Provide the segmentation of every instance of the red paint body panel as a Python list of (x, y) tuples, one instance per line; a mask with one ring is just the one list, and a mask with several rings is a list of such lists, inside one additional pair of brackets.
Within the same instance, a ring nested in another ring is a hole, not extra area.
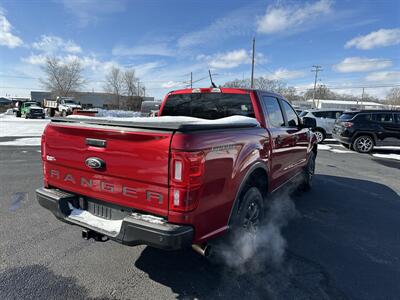
[[(118, 205), (165, 217), (170, 223), (192, 225), (195, 230), (194, 243), (202, 243), (224, 233), (228, 228), (228, 221), (241, 184), (248, 172), (256, 163), (260, 163), (268, 173), (268, 192), (273, 191), (299, 172), (306, 165), (308, 156), (315, 142), (315, 137), (310, 136), (308, 129), (290, 128), (270, 128), (263, 106), (255, 91), (229, 88), (221, 88), (222, 93), (250, 94), (256, 118), (261, 123), (259, 127), (198, 131), (186, 133), (177, 132), (136, 129), (97, 127), (50, 123), (45, 130), (42, 149), (42, 157), (44, 161), (45, 184), (86, 196), (108, 201)], [(171, 184), (171, 167), (170, 163), (173, 151), (193, 152), (200, 151), (204, 154), (204, 173), (202, 177), (202, 183), (197, 192), (199, 200), (195, 209), (187, 212), (181, 212), (171, 209), (169, 200), (174, 188)], [(87, 167), (84, 162), (90, 157), (98, 157), (106, 162), (106, 168), (102, 170), (94, 170)], [(86, 138), (105, 140), (107, 145), (103, 148), (86, 145)], [(161, 117), (165, 102), (170, 94), (193, 93), (190, 88), (169, 93), (161, 106), (159, 114)], [(212, 90), (208, 88), (199, 90), (203, 93), (208, 93)], [(56, 158), (52, 162), (47, 156)], [(86, 185), (89, 179), (90, 186)], [(276, 140), (279, 135), (280, 141)]]

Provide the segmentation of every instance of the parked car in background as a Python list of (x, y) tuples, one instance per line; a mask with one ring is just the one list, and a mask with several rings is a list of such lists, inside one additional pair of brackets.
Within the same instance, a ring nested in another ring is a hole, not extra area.
[(333, 137), (345, 146), (361, 153), (368, 153), (372, 151), (374, 146), (400, 146), (400, 111), (380, 110), (362, 110), (360, 111), (352, 111), (344, 112), (337, 121), (333, 130)]
[(23, 117), (27, 119), (32, 118), (40, 118), (44, 119), (45, 117), (45, 113), (43, 108), (39, 106), (40, 105), (36, 102), (32, 101), (27, 101), (29, 102), (22, 102), (18, 104), (16, 112), (16, 116), (19, 117)]
[(161, 101), (143, 101), (141, 105), (141, 116), (144, 117), (150, 117), (153, 111), (157, 111), (159, 110), (161, 105)]
[(331, 109), (320, 109), (316, 110), (303, 110), (299, 117), (307, 117), (316, 118), (317, 126), (315, 130), (315, 135), (316, 133), (318, 143), (322, 142), (326, 137), (331, 137), (333, 128), (336, 121), (343, 112), (343, 110)]

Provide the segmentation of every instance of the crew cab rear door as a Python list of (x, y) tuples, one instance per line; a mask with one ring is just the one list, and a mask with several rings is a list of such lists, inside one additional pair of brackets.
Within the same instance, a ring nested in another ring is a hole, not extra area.
[(270, 175), (271, 183), (271, 190), (274, 190), (291, 178), (295, 174), (294, 167), (295, 164), (298, 159), (298, 156), (294, 154), (296, 144), (295, 137), (296, 131), (286, 125), (286, 118), (279, 99), (273, 95), (263, 94), (261, 96), (266, 123), (266, 125), (271, 135)]
[(94, 125), (76, 122), (70, 124), (66, 122), (51, 122), (46, 128), (42, 144), (42, 157), (44, 162), (45, 178), (48, 186), (55, 187), (87, 197), (109, 202), (141, 211), (163, 216), (168, 216), (168, 189), (169, 151), (173, 132), (137, 128)]

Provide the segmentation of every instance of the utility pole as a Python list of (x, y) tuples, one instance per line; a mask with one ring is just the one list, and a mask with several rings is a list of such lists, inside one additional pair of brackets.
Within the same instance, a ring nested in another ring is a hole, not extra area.
[(316, 86), (318, 75), (319, 72), (322, 71), (322, 67), (318, 65), (313, 65), (312, 68), (311, 72), (315, 72), (315, 77), (313, 93), (313, 108), (315, 108), (315, 100), (316, 90)]
[(252, 55), (252, 60), (251, 77), (251, 88), (254, 88), (254, 72), (255, 56), (255, 37), (253, 38)]
[(190, 86), (191, 90), (193, 86), (193, 79), (192, 72), (190, 72)]
[(365, 93), (364, 94), (365, 89), (363, 86), (362, 91), (361, 102), (361, 106), (363, 103), (363, 101)]

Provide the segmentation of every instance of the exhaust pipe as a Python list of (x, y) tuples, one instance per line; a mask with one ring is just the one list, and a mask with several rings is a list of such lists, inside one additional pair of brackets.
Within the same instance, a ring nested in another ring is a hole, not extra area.
[(211, 252), (211, 246), (206, 244), (206, 245), (192, 244), (192, 249), (199, 254), (205, 257), (209, 257), (209, 256)]

